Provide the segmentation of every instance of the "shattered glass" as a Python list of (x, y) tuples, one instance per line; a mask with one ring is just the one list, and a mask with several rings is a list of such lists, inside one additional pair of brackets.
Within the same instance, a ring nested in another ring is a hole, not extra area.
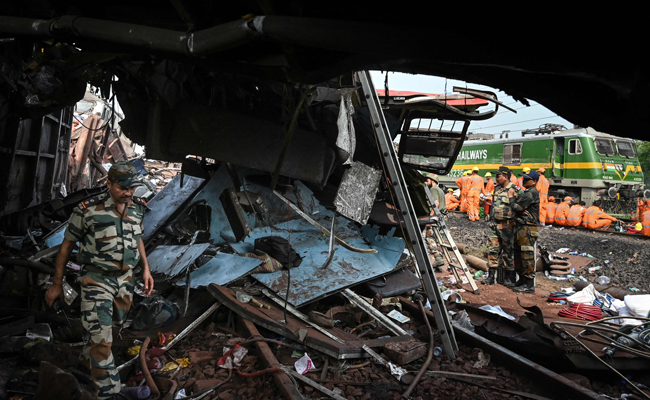
[(374, 201), (382, 172), (359, 162), (353, 162), (351, 168), (345, 171), (334, 201), (337, 211), (344, 216), (358, 222), (363, 225), (367, 223)]

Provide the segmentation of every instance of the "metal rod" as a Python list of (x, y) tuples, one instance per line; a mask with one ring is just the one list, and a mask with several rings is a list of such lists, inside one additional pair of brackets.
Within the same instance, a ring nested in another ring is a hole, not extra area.
[(407, 332), (392, 321), (385, 315), (376, 309), (370, 304), (364, 300), (358, 295), (349, 289), (345, 289), (341, 293), (351, 302), (373, 317), (377, 319), (377, 321), (383, 325), (388, 329), (394, 334), (400, 336), (404, 336), (409, 334)]

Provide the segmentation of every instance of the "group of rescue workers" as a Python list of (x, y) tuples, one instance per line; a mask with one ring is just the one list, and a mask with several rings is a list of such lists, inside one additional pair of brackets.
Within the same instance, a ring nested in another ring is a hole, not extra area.
[[(464, 172), (462, 177), (457, 180), (456, 184), (460, 190), (460, 200), (454, 194), (454, 190), (449, 188), (445, 196), (438, 185), (438, 176), (434, 174), (427, 174), (427, 185), (430, 189), (435, 202), (443, 214), (450, 210), (459, 210), (467, 214), (470, 221), (478, 221), (480, 217), (479, 207), (481, 193), (485, 197), (484, 212), (488, 218), (490, 231), (488, 239), (488, 276), (482, 283), (491, 285), (497, 282), (497, 273), (501, 274), (498, 280), (516, 292), (531, 293), (535, 292), (535, 270), (538, 227), (555, 224), (562, 226), (582, 227), (590, 229), (607, 229), (616, 219), (603, 211), (601, 201), (597, 200), (589, 207), (582, 201), (576, 201), (568, 195), (561, 201), (553, 196), (548, 197), (550, 183), (545, 176), (546, 168), (539, 168), (536, 172), (527, 167), (523, 168), (523, 172), (518, 178), (508, 167), (502, 165), (498, 170), (485, 173), (486, 183), (480, 175), (478, 166)], [(643, 220), (631, 230), (650, 236), (650, 201), (639, 200), (637, 220)], [(439, 269), (444, 263), (440, 252), (428, 229), (424, 233), (434, 260), (433, 266)], [(496, 183), (492, 180), (493, 173)]]

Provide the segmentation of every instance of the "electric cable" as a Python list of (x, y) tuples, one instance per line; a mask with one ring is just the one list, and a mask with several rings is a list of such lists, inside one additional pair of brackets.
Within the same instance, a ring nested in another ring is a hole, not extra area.
[(563, 309), (558, 312), (558, 315), (567, 318), (584, 320), (595, 321), (602, 319), (602, 311), (599, 307), (591, 305), (581, 304), (572, 304), (567, 308)]

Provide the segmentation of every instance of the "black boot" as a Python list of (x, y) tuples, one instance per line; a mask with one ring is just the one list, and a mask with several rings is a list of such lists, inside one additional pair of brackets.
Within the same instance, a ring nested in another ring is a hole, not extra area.
[(489, 268), (488, 273), (488, 277), (484, 279), (481, 283), (487, 285), (492, 285), (496, 283), (497, 268)]
[(534, 293), (535, 291), (535, 279), (533, 278), (522, 277), (521, 279), (522, 281), (521, 285), (513, 287), (512, 290), (513, 292), (522, 293)]
[(504, 286), (509, 287), (513, 287), (518, 286), (517, 283), (516, 278), (517, 274), (516, 271), (512, 270), (506, 270), (505, 273), (504, 282)]

